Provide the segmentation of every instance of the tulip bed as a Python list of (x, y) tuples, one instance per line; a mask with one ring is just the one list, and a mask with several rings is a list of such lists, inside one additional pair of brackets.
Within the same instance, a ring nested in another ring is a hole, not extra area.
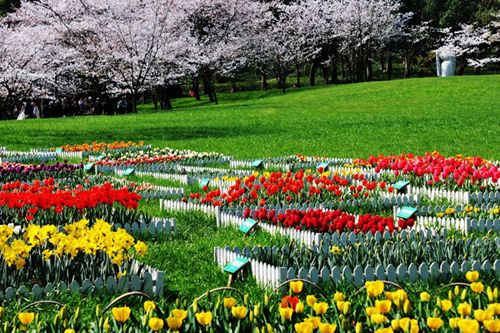
[[(420, 208), (423, 204), (440, 208), (424, 214), (429, 217), (479, 218), (496, 219), (500, 215), (494, 195), (486, 206), (473, 199), (465, 205), (443, 197), (420, 195), (411, 198), (395, 185), (403, 179), (411, 186), (426, 189), (446, 189), (458, 192), (496, 192), (500, 172), (495, 161), (459, 156), (445, 157), (436, 152), (418, 156), (407, 154), (353, 160), (301, 155), (265, 159), (268, 170), (253, 170), (250, 161), (234, 161), (220, 153), (207, 153), (146, 146), (140, 141), (57, 146), (58, 160), (52, 164), (34, 164), (2, 163), (0, 171), (0, 295), (6, 288), (76, 282), (92, 279), (129, 281), (138, 264), (165, 271), (166, 287), (162, 294), (132, 294), (120, 299), (117, 291), (81, 295), (93, 305), (67, 306), (34, 304), (32, 308), (22, 309), (26, 303), (19, 298), (15, 302), (0, 304), (0, 333), (25, 331), (34, 332), (254, 332), (299, 333), (354, 332), (358, 333), (421, 332), (500, 332), (499, 279), (496, 264), (481, 272), (465, 272), (466, 276), (449, 273), (412, 282), (404, 278), (388, 281), (363, 281), (363, 288), (346, 280), (332, 282), (321, 279), (319, 286), (309, 281), (294, 281), (278, 287), (263, 284), (250, 273), (233, 279), (233, 285), (239, 290), (223, 289), (198, 297), (209, 289), (222, 286), (227, 278), (213, 261), (212, 248), (226, 245), (260, 265), (317, 271), (372, 266), (393, 267), (447, 262), (475, 268), (486, 262), (491, 264), (500, 259), (500, 239), (495, 231), (466, 234), (461, 230), (434, 230), (428, 233), (416, 218), (396, 217), (393, 202), (404, 203)], [(215, 216), (192, 211), (161, 211), (157, 198), (142, 199), (139, 192), (162, 186), (183, 186), (184, 203), (210, 208), (217, 207), (231, 214), (284, 230), (320, 234), (321, 243), (307, 246), (289, 234), (270, 234), (258, 228), (244, 236), (232, 226), (216, 226)], [(128, 234), (120, 225), (140, 221), (150, 222), (153, 216), (175, 218), (181, 231), (176, 236)], [(181, 184), (160, 175), (183, 174), (210, 180), (209, 185)], [(83, 152), (77, 165), (62, 161), (63, 152)], [(44, 293), (46, 298), (66, 303), (72, 292)], [(121, 175), (128, 166), (146, 173), (128, 176)], [(82, 168), (89, 160), (98, 168), (90, 173)], [(100, 174), (100, 169), (115, 173), (118, 178)]]

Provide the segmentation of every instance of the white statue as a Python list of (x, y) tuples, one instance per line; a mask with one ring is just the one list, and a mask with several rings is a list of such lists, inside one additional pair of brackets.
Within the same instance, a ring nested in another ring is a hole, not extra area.
[(453, 52), (447, 51), (446, 50), (442, 51), (438, 50), (436, 53), (437, 77), (442, 77), (453, 76), (455, 72), (456, 62), (456, 60)]

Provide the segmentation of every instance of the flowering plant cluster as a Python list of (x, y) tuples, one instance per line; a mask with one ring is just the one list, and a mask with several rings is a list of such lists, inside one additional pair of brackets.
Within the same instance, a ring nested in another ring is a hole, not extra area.
[[(301, 281), (290, 281), (289, 293), (280, 300), (266, 295), (263, 300), (253, 300), (247, 295), (239, 299), (232, 297), (213, 297), (203, 304), (197, 299), (190, 305), (178, 300), (174, 303), (162, 305), (147, 300), (139, 310), (126, 305), (111, 307), (111, 313), (102, 313), (99, 304), (96, 308), (92, 331), (101, 333), (108, 332), (145, 332), (149, 333), (163, 331), (184, 333), (213, 332), (304, 333), (345, 333), (349, 332), (364, 333), (402, 333), (459, 332), (463, 333), (496, 332), (500, 331), (500, 303), (498, 303), (498, 287), (486, 286), (479, 280), (479, 272), (467, 272), (470, 284), (451, 286), (439, 295), (433, 296), (423, 289), (419, 295), (410, 295), (398, 286), (388, 286), (382, 281), (368, 281), (358, 292), (347, 295), (338, 291), (329, 299), (309, 288)], [(22, 312), (15, 319), (16, 327), (26, 329), (32, 327), (57, 329), (64, 325), (65, 333), (73, 333), (77, 329), (82, 329), (78, 320), (79, 308), (73, 316), (65, 306), (52, 321), (41, 321), (39, 315), (32, 312)], [(0, 310), (0, 316), (6, 316)]]
[[(415, 221), (412, 219), (405, 220), (400, 218), (396, 224), (392, 216), (391, 217), (373, 216), (369, 214), (356, 217), (340, 210), (324, 211), (320, 209), (312, 210), (305, 212), (294, 209), (294, 210), (287, 209), (284, 213), (279, 214), (276, 210), (269, 210), (261, 207), (255, 214), (255, 218), (260, 221), (269, 223), (286, 228), (294, 228), (298, 230), (307, 230), (317, 232), (345, 232), (349, 231), (356, 232), (366, 232), (370, 231), (374, 233), (378, 231), (382, 233), (385, 231), (393, 232), (402, 230), (413, 227)], [(247, 208), (243, 213), (246, 218), (250, 217), (251, 209)]]
[(413, 154), (406, 154), (386, 156), (382, 155), (376, 156), (372, 156), (366, 160), (360, 159), (353, 160), (355, 166), (360, 166), (371, 167), (377, 173), (387, 170), (392, 171), (395, 176), (404, 176), (410, 178), (412, 184), (420, 186), (443, 186), (455, 188), (470, 189), (484, 189), (485, 186), (482, 181), (487, 180), (497, 184), (500, 177), (500, 171), (499, 167), (488, 161), (479, 157), (463, 157), (463, 155), (459, 155), (447, 158), (435, 151), (431, 153), (427, 152), (424, 156), (417, 156)]
[[(65, 145), (58, 147), (62, 149), (66, 152), (78, 152), (82, 151), (87, 152), (99, 152), (117, 149), (124, 149), (132, 147), (141, 147), (144, 145), (144, 141), (139, 141), (139, 143), (135, 143), (130, 141), (126, 142), (122, 141), (121, 142), (105, 143), (99, 143), (93, 142), (90, 144), (85, 143), (80, 145)], [(51, 148), (51, 151), (55, 151), (57, 148)]]
[(314, 174), (307, 174), (300, 170), (294, 174), (290, 171), (285, 174), (281, 172), (272, 173), (267, 177), (263, 175), (259, 177), (258, 171), (244, 180), (237, 179), (234, 185), (226, 192), (222, 193), (218, 190), (205, 193), (200, 196), (200, 203), (211, 203), (215, 206), (224, 206), (243, 205), (255, 203), (262, 206), (270, 204), (321, 202), (331, 201), (336, 203), (346, 200), (351, 200), (365, 198), (378, 198), (393, 192), (393, 186), (387, 186), (385, 182), (371, 182), (364, 179), (363, 175), (359, 175), (360, 185), (351, 185), (348, 180), (336, 175), (328, 176), (321, 170)]
[[(42, 187), (38, 182), (31, 186), (25, 185), (11, 192), (7, 191), (0, 191), (0, 216), (5, 223), (25, 224), (29, 223), (46, 224), (61, 223), (65, 221), (78, 219), (83, 215), (89, 218), (120, 217), (119, 221), (113, 219), (113, 222), (125, 223), (126, 219), (134, 216), (141, 197), (127, 188), (114, 189), (108, 181), (101, 186), (96, 186), (87, 191), (80, 188), (68, 189), (55, 189), (48, 179), (47, 186)], [(14, 182), (14, 186), (19, 185)]]
[(83, 169), (83, 164), (68, 164), (66, 160), (62, 164), (58, 162), (50, 165), (45, 165), (41, 163), (37, 165), (30, 165), (15, 163), (0, 163), (0, 182), (25, 181), (36, 179), (52, 177), (61, 178), (69, 176), (75, 173), (83, 174), (81, 170)]
[(36, 281), (39, 285), (44, 286), (50, 282), (63, 282), (70, 283), (73, 279), (80, 283), (86, 278), (93, 279), (100, 277), (104, 280), (128, 269), (134, 256), (144, 256), (147, 250), (146, 244), (140, 241), (135, 242), (133, 237), (127, 233), (124, 229), (112, 230), (112, 226), (102, 220), (97, 220), (90, 228), (88, 220), (84, 219), (77, 222), (65, 225), (59, 233), (57, 226), (53, 225), (40, 226), (36, 225), (30, 225), (16, 235), (15, 229), (5, 225), (0, 226), (0, 261), (4, 270), (0, 277), (0, 289), (4, 290), (8, 287), (18, 287), (19, 283)]
[(192, 162), (201, 161), (214, 161), (223, 156), (223, 154), (212, 152), (209, 153), (205, 152), (199, 152), (188, 150), (175, 150), (167, 147), (163, 149), (156, 148), (151, 150), (147, 150), (118, 152), (108, 151), (102, 154), (104, 157), (103, 159), (95, 162), (96, 165), (112, 165), (110, 166), (121, 165), (147, 164), (156, 163), (163, 163), (184, 162), (188, 161)]

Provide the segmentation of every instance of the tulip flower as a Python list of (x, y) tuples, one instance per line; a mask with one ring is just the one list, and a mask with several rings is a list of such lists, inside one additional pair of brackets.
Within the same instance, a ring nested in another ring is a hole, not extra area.
[(479, 272), (475, 271), (470, 271), (466, 273), (466, 278), (471, 282), (476, 282), (479, 278)]
[(387, 322), (387, 317), (381, 314), (373, 314), (370, 318), (371, 322), (374, 324), (381, 324)]
[(365, 284), (366, 289), (369, 297), (376, 297), (383, 293), (384, 289), (384, 283), (381, 281), (367, 281)]
[(210, 325), (211, 322), (213, 317), (212, 314), (212, 312), (208, 311), (209, 312), (204, 312), (196, 313), (196, 318), (199, 324), (206, 326)]
[(375, 306), (379, 311), (379, 312), (383, 314), (387, 313), (391, 310), (392, 302), (389, 300), (376, 300), (375, 305)]
[(236, 299), (231, 297), (229, 298), (224, 298), (223, 302), (225, 307), (229, 310), (236, 305)]
[(112, 314), (114, 319), (119, 322), (125, 322), (129, 318), (131, 311), (131, 309), (130, 308), (125, 306), (126, 307), (117, 308), (113, 308), (112, 310)]
[(232, 307), (232, 315), (240, 319), (246, 318), (245, 317), (247, 313), (247, 308), (244, 306), (236, 306)]
[[(171, 317), (167, 318), (167, 324), (170, 329), (177, 329), (181, 327), (183, 322), (183, 320), (179, 318), (175, 317)], [(162, 324), (163, 326), (163, 321)], [(153, 319), (152, 317), (151, 319)]]
[(298, 294), (302, 291), (303, 287), (303, 282), (301, 281), (294, 281), (290, 282), (290, 286), (291, 290), (295, 293)]
[(458, 322), (458, 326), (460, 329), (462, 333), (477, 333), (479, 330), (479, 325), (478, 321), (474, 319), (470, 320), (464, 319), (460, 319)]
[(30, 312), (32, 313), (19, 313), (18, 317), (20, 321), (23, 325), (27, 325), (31, 324), (31, 323), (34, 319), (34, 313)]
[(422, 302), (429, 302), (430, 298), (430, 294), (427, 292), (423, 292), (420, 294), (420, 298)]
[(317, 301), (317, 298), (313, 295), (309, 295), (306, 297), (306, 301), (308, 305), (308, 306), (312, 307)]
[(319, 302), (321, 303), (315, 303), (313, 306), (313, 310), (319, 315), (324, 314), (326, 313), (328, 308), (328, 304), (324, 302)]
[(495, 314), (494, 311), (490, 310), (484, 310), (478, 309), (474, 311), (474, 315), (475, 319), (479, 322), (482, 322), (486, 320), (491, 320)]
[(480, 282), (474, 282), (472, 283), (471, 283), (470, 287), (472, 291), (478, 294), (483, 292), (484, 290), (484, 285)]
[(144, 303), (144, 308), (145, 312), (147, 312), (155, 310), (156, 306), (154, 302), (155, 301), (147, 301), (145, 302)]
[[(156, 318), (150, 318), (149, 321), (149, 326), (154, 332), (158, 331), (162, 329), (164, 325), (164, 321), (162, 319)], [(168, 326), (172, 329), (172, 327)], [(181, 323), (182, 325), (182, 320)], [(180, 328), (180, 325), (179, 326)]]
[(309, 322), (313, 325), (313, 329), (317, 329), (319, 326), (321, 322), (321, 318), (319, 317), (312, 316), (303, 320), (305, 321), (303, 322)]
[(458, 307), (457, 310), (459, 314), (463, 317), (466, 317), (470, 315), (472, 310), (472, 308), (469, 304), (465, 303), (461, 303)]
[(292, 308), (286, 308), (280, 307), (279, 310), (280, 316), (285, 319), (288, 320), (292, 317), (293, 313), (294, 312)]
[(442, 327), (443, 323), (443, 320), (440, 318), (427, 317), (427, 326), (431, 329), (435, 331)]
[(497, 320), (487, 320), (483, 322), (484, 327), (490, 332), (492, 333), (496, 333), (500, 332), (500, 319), (495, 319)]
[(298, 323), (294, 326), (297, 333), (311, 333), (313, 330), (313, 325), (309, 322), (301, 322), (303, 323)]
[(186, 310), (174, 309), (173, 311), (172, 309), (171, 315), (175, 317), (180, 318), (181, 320), (185, 320), (183, 319), (187, 318), (188, 311)]
[(320, 323), (319, 324), (319, 331), (322, 333), (334, 333), (337, 327), (338, 326), (334, 324)]
[(441, 302), (441, 308), (443, 312), (447, 312), (448, 311), (453, 307), (453, 303), (449, 300), (444, 300), (442, 301)]
[(375, 333), (394, 333), (393, 329), (391, 328), (393, 327), (388, 327), (390, 328), (384, 328), (376, 330)]

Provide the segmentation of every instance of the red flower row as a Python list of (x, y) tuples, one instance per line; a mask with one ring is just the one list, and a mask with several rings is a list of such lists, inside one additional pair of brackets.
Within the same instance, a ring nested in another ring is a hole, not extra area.
[[(255, 214), (255, 219), (261, 221), (267, 221), (279, 226), (286, 228), (294, 228), (298, 230), (308, 230), (318, 232), (343, 232), (347, 231), (358, 232), (366, 232), (370, 231), (374, 233), (378, 231), (382, 233), (386, 231), (391, 232), (414, 227), (414, 219), (403, 220), (399, 219), (396, 226), (393, 217), (386, 217), (367, 215), (361, 215), (357, 218), (353, 215), (348, 214), (339, 210), (331, 211), (324, 211), (320, 209), (304, 212), (296, 210), (288, 210), (283, 214), (277, 214), (276, 210), (268, 210), (264, 208), (260, 208)], [(245, 218), (249, 218), (252, 211), (248, 208), (244, 212)]]
[(110, 183), (108, 182), (101, 186), (97, 186), (89, 190), (81, 191), (76, 189), (72, 190), (58, 190), (54, 192), (50, 192), (50, 185), (45, 191), (33, 193), (31, 192), (0, 192), (0, 207), (5, 206), (11, 209), (18, 209), (27, 206), (45, 210), (53, 208), (58, 212), (62, 212), (62, 207), (74, 207), (80, 209), (94, 207), (99, 204), (107, 204), (112, 205), (117, 202), (126, 208), (133, 209), (137, 209), (139, 201), (141, 197), (134, 192), (130, 192), (126, 187), (118, 190), (112, 188)]

